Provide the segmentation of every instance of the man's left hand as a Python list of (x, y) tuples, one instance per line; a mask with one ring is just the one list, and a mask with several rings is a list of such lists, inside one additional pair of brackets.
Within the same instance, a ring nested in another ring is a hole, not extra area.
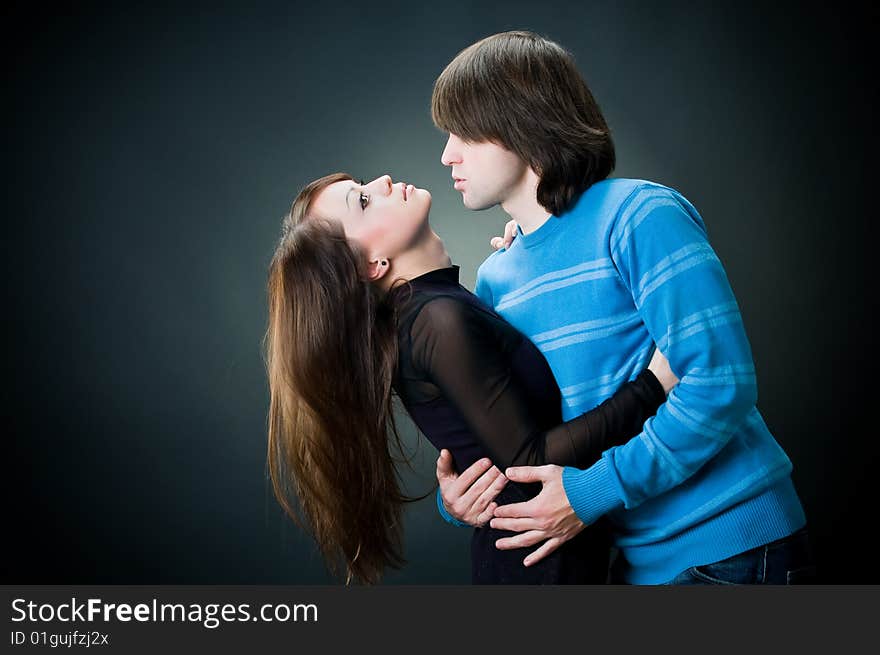
[(494, 512), (494, 518), (489, 522), (492, 528), (507, 530), (522, 533), (515, 536), (496, 540), (496, 547), (500, 549), (513, 549), (531, 546), (543, 540), (547, 541), (524, 560), (524, 565), (529, 566), (539, 561), (554, 551), (561, 545), (575, 536), (586, 527), (571, 508), (562, 483), (562, 467), (553, 464), (535, 467), (509, 467), (505, 474), (509, 480), (526, 483), (541, 482), (544, 488), (537, 496), (526, 502), (498, 506)]

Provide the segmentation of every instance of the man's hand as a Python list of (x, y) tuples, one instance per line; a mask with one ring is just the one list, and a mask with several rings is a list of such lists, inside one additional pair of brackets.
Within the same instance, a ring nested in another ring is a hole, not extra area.
[(496, 250), (503, 248), (509, 248), (517, 232), (517, 224), (515, 220), (511, 220), (506, 224), (503, 237), (493, 237), (490, 241), (490, 245)]
[(516, 536), (496, 540), (496, 547), (500, 549), (512, 549), (530, 546), (546, 539), (544, 544), (524, 559), (524, 566), (531, 566), (551, 553), (586, 527), (571, 508), (562, 484), (562, 467), (553, 464), (535, 467), (511, 467), (505, 472), (508, 479), (518, 482), (541, 482), (544, 488), (537, 496), (526, 502), (499, 506), (494, 513), (495, 518), (490, 521), (490, 527), (523, 533)]
[(446, 449), (442, 449), (437, 462), (437, 475), (442, 500), (446, 509), (453, 518), (476, 527), (482, 527), (492, 516), (498, 504), (493, 502), (498, 493), (503, 489), (508, 480), (486, 457), (473, 464), (459, 475), (453, 469), (452, 454)]

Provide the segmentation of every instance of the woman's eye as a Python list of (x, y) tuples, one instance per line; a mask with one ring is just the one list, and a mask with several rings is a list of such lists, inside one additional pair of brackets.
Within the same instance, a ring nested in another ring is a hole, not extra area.
[(368, 203), (370, 198), (369, 195), (363, 192), (360, 192), (359, 197), (360, 203), (362, 210), (365, 209)]

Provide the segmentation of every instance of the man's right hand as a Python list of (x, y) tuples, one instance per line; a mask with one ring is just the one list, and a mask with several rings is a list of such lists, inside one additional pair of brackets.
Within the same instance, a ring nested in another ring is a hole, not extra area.
[(517, 232), (517, 224), (515, 220), (511, 220), (505, 225), (504, 236), (502, 237), (493, 237), (490, 241), (491, 246), (496, 250), (503, 248), (509, 248)]
[(442, 501), (447, 511), (453, 518), (476, 527), (481, 527), (491, 519), (498, 503), (493, 502), (498, 493), (503, 489), (508, 480), (497, 467), (493, 466), (489, 458), (484, 458), (473, 464), (460, 475), (454, 472), (451, 452), (443, 448), (437, 461), (437, 475)]

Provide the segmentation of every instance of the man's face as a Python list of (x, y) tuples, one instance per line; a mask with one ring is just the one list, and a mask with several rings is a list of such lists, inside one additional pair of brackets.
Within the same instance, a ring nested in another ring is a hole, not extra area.
[(455, 189), (461, 193), (464, 205), (471, 210), (482, 210), (505, 202), (523, 184), (528, 166), (516, 154), (499, 145), (488, 141), (482, 142), (467, 142), (451, 132), (440, 160), (444, 165), (450, 166)]

